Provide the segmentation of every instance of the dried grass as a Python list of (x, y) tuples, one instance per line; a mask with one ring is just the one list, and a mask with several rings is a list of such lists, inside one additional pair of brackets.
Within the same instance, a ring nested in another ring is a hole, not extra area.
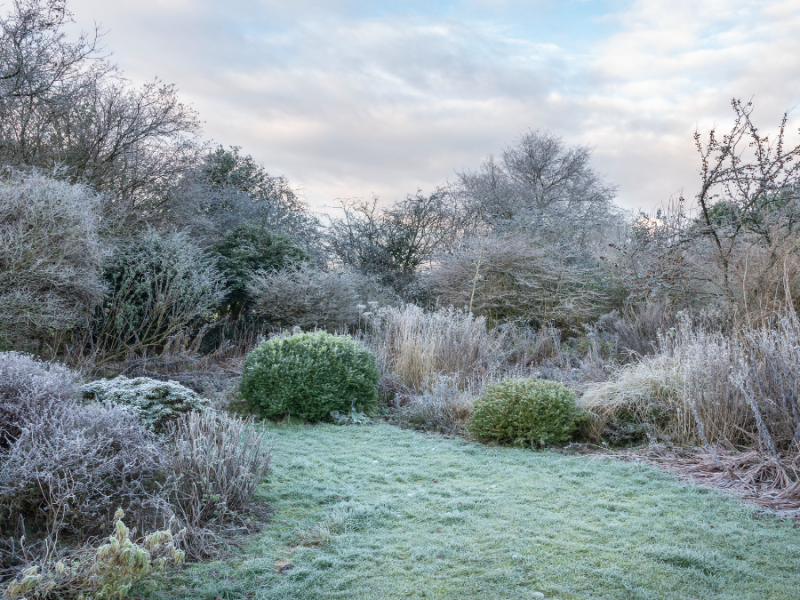
[(368, 319), (368, 342), (376, 353), (379, 367), (383, 373), (390, 373), (401, 384), (417, 393), (432, 389), (439, 377), (448, 375), (459, 389), (465, 389), (471, 382), (486, 380), (501, 364), (503, 341), (501, 332), (487, 330), (485, 319), (451, 308), (428, 312), (414, 305), (408, 305), (402, 309), (392, 307), (380, 309)]
[(217, 534), (224, 523), (232, 521), (248, 504), (270, 468), (271, 456), (271, 443), (266, 433), (255, 429), (252, 418), (244, 419), (210, 411), (188, 413), (168, 425), (168, 435), (173, 445), (171, 466), (178, 479), (169, 499), (181, 525), (187, 528), (186, 545), (187, 555), (199, 559), (212, 554), (218, 541)]
[(700, 443), (701, 438), (700, 426), (711, 443), (722, 440), (743, 441), (753, 430), (753, 414), (742, 393), (731, 379), (731, 369), (738, 367), (743, 357), (743, 349), (737, 340), (693, 326), (685, 318), (677, 328), (659, 336), (659, 353), (619, 369), (612, 380), (590, 386), (580, 399), (580, 403), (591, 415), (584, 432), (590, 439), (599, 439), (611, 422), (647, 425), (652, 435), (680, 444)]

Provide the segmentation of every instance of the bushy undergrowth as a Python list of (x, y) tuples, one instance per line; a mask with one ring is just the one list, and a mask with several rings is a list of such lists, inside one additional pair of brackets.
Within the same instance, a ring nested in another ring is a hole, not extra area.
[(459, 390), (452, 377), (439, 377), (433, 386), (419, 395), (414, 396), (396, 411), (401, 421), (415, 428), (450, 434), (461, 433), (469, 424), (471, 411), (475, 402), (475, 392), (471, 390)]
[(753, 432), (754, 414), (731, 377), (742, 368), (745, 355), (741, 341), (718, 332), (711, 332), (701, 327), (694, 327), (687, 318), (676, 328), (661, 334), (657, 353), (620, 368), (611, 380), (588, 387), (580, 401), (592, 417), (586, 422), (586, 434), (598, 439), (604, 432), (628, 425), (643, 425), (652, 436), (681, 444), (701, 443), (700, 426), (709, 442), (728, 440), (732, 442), (746, 442), (748, 435)]
[(458, 388), (463, 389), (471, 382), (485, 379), (498, 367), (502, 359), (503, 347), (501, 334), (495, 330), (488, 330), (485, 319), (451, 308), (428, 312), (419, 307), (410, 304), (401, 309), (392, 307), (380, 309), (371, 318), (369, 323), (370, 343), (375, 349), (382, 372), (389, 373), (404, 386), (420, 394), (434, 384), (439, 376), (449, 376)]
[(297, 334), (287, 337), (275, 337), (262, 343), (250, 353), (245, 362), (239, 389), (249, 408), (265, 418), (280, 419), (289, 416), (315, 421), (326, 418), (331, 411), (348, 412), (354, 407), (360, 411), (369, 411), (376, 401), (379, 376), (374, 357), (366, 347), (349, 336), (340, 336), (318, 332)]
[(81, 386), (80, 390), (85, 399), (106, 404), (120, 404), (130, 408), (138, 417), (141, 423), (147, 428), (157, 432), (163, 431), (168, 423), (189, 412), (202, 410), (210, 406), (210, 402), (192, 390), (175, 382), (158, 380), (142, 377), (130, 379), (122, 376), (109, 380), (97, 380)]
[(481, 439), (520, 445), (543, 445), (564, 442), (570, 439), (582, 415), (576, 405), (574, 392), (561, 383), (530, 378), (509, 378), (489, 385), (485, 394), (475, 404), (472, 410), (469, 432)]
[(0, 356), (0, 448), (7, 447), (17, 439), (22, 431), (37, 420), (48, 414), (58, 410), (59, 406), (71, 403), (74, 397), (78, 374), (63, 366), (56, 363), (50, 364), (37, 360), (29, 355), (16, 352), (2, 352)]
[(13, 408), (5, 414), (12, 415), (4, 449), (0, 449), (0, 508), (12, 523), (26, 517), (31, 526), (55, 534), (64, 527), (70, 533), (88, 534), (96, 531), (117, 507), (123, 507), (145, 520), (163, 507), (152, 485), (156, 479), (167, 480), (169, 468), (160, 442), (139, 423), (135, 415), (121, 407), (81, 404), (78, 400), (76, 374), (56, 365), (48, 365), (14, 353), (1, 353), (0, 358), (3, 384), (4, 406)]
[[(0, 540), (0, 579), (29, 564), (37, 565), (39, 572), (28, 570), (22, 578), (37, 590), (51, 580), (41, 574), (55, 565), (51, 559), (65, 540), (74, 550), (91, 537), (100, 534), (110, 515), (119, 508), (124, 509), (139, 531), (151, 530), (175, 519), (187, 529), (179, 542), (193, 559), (210, 555), (226, 540), (218, 533), (239, 511), (244, 510), (269, 467), (270, 449), (264, 434), (257, 432), (249, 422), (211, 411), (184, 413), (194, 406), (207, 404), (191, 391), (176, 385), (165, 385), (184, 402), (164, 405), (147, 397), (135, 399), (137, 386), (127, 388), (133, 406), (126, 406), (110, 396), (84, 404), (80, 397), (77, 373), (57, 364), (48, 364), (18, 353), (0, 353), (0, 415), (4, 442), (0, 450), (0, 513), (3, 523)], [(76, 580), (88, 575), (79, 552), (55, 581), (72, 589)], [(139, 412), (154, 425), (166, 426), (167, 435), (158, 436), (139, 422)], [(163, 382), (144, 382), (155, 387), (164, 386)]]
[(396, 299), (392, 292), (367, 275), (349, 271), (323, 271), (308, 263), (299, 267), (270, 272), (262, 271), (253, 274), (247, 289), (254, 302), (253, 312), (276, 328), (324, 329), (331, 332), (345, 330), (359, 325), (363, 310), (370, 301), (383, 305)]
[(123, 358), (132, 352), (161, 351), (170, 338), (183, 332), (192, 322), (214, 310), (227, 295), (222, 275), (217, 271), (213, 260), (184, 232), (163, 233), (155, 230), (147, 230), (135, 239), (120, 243), (105, 263), (103, 276), (108, 290), (97, 313), (94, 328), (94, 342), (96, 351), (108, 358)]
[(652, 435), (680, 444), (716, 443), (722, 441), (747, 445), (756, 440), (766, 449), (772, 446), (783, 449), (800, 448), (800, 407), (796, 390), (800, 384), (800, 325), (795, 317), (785, 317), (772, 328), (743, 329), (738, 336), (710, 331), (685, 319), (675, 328), (660, 336), (657, 353), (620, 368), (611, 380), (590, 386), (580, 400), (591, 416), (585, 425), (588, 436), (598, 438), (624, 423), (644, 425)]

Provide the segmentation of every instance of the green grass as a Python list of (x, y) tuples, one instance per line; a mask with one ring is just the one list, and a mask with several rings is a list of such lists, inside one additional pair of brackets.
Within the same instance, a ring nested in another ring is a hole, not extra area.
[[(274, 470), (262, 494), (276, 511), (266, 529), (251, 538), (233, 558), (192, 566), (137, 594), (152, 599), (379, 599), (383, 598), (520, 599), (540, 597), (567, 599), (800, 599), (800, 530), (771, 517), (753, 518), (754, 509), (713, 491), (697, 488), (649, 466), (449, 440), (386, 426), (355, 427), (317, 426), (274, 427), (275, 447)], [(288, 560), (295, 566), (279, 575), (275, 567)]]

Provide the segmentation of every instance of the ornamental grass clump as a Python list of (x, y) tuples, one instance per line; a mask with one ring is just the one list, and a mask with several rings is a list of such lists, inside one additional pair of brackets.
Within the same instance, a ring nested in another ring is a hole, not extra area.
[(510, 378), (489, 385), (486, 394), (477, 401), (471, 413), (470, 433), (483, 440), (519, 445), (541, 445), (561, 443), (569, 440), (581, 418), (581, 412), (576, 405), (574, 392), (561, 383), (530, 378)]
[(311, 421), (318, 421), (327, 417), (332, 411), (349, 412), (353, 409), (365, 413), (375, 405), (379, 375), (374, 356), (364, 345), (350, 337), (314, 332), (274, 338), (261, 343), (246, 359), (240, 383), (240, 391), (250, 410), (265, 418), (276, 420), (289, 416)]

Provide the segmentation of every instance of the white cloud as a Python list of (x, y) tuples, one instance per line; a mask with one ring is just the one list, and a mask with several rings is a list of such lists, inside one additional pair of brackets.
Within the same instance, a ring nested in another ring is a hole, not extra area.
[[(614, 33), (594, 42), (590, 56), (548, 39), (527, 39), (507, 21), (480, 21), (468, 15), (428, 16), (421, 12), (387, 16), (362, 14), (358, 2), (279, 1), (141, 0), (73, 0), (72, 7), (79, 25), (89, 27), (94, 18), (110, 30), (104, 41), (133, 81), (142, 81), (157, 75), (176, 84), (201, 113), (208, 135), (221, 143), (241, 145), (274, 172), (287, 175), (319, 207), (338, 197), (380, 195), (390, 200), (421, 187), (427, 191), (462, 169), (476, 167), (483, 156), (499, 150), (528, 128), (550, 128), (571, 142), (595, 145), (597, 165), (620, 187), (620, 199), (628, 206), (651, 207), (682, 187), (690, 191), (696, 180), (693, 129), (730, 123), (729, 98), (755, 96), (757, 115), (769, 127), (800, 100), (800, 58), (795, 37), (800, 25), (797, 2), (642, 0), (604, 18)], [(502, 4), (504, 18), (513, 18), (513, 2), (471, 2), (488, 6)]]

